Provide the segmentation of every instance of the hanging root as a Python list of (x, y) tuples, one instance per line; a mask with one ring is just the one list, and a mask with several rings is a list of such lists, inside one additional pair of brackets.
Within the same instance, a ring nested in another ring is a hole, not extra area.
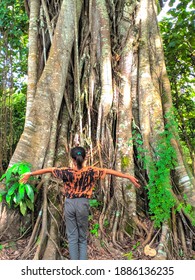
[(27, 246), (21, 257), (21, 259), (25, 259), (28, 256), (32, 249), (32, 247), (35, 243), (36, 242), (36, 238), (37, 238), (40, 225), (42, 216), (42, 207), (41, 210), (40, 209), (39, 214), (34, 227), (29, 241)]
[(185, 237), (184, 230), (181, 219), (179, 217), (178, 222), (178, 227), (180, 235), (181, 243), (185, 257), (187, 254), (187, 249)]
[(134, 215), (133, 220), (137, 226), (145, 231), (148, 236), (149, 234), (147, 227), (139, 220), (137, 216), (135, 216)]
[(37, 247), (37, 249), (35, 255), (33, 259), (35, 260), (39, 260), (40, 259), (44, 244), (47, 234), (47, 217), (48, 219), (47, 213), (47, 209), (48, 205), (47, 200), (47, 193), (48, 189), (47, 184), (45, 184), (44, 189), (44, 194), (43, 207), (42, 224), (42, 228), (41, 230), (39, 243)]
[(152, 225), (149, 232), (148, 232), (147, 236), (145, 240), (142, 244), (142, 246), (144, 246), (149, 243), (149, 242), (151, 239), (153, 233), (154, 227), (154, 223), (152, 223)]

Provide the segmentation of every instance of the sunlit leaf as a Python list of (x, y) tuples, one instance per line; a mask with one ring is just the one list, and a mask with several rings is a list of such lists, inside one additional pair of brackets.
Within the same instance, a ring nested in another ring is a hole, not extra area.
[(20, 202), (20, 212), (21, 212), (23, 216), (25, 216), (27, 209), (26, 203), (22, 202)]
[(18, 171), (19, 175), (23, 174), (30, 171), (30, 166), (28, 164), (24, 163), (22, 164), (20, 164)]
[(21, 201), (24, 197), (25, 190), (25, 186), (22, 184), (20, 184), (19, 187), (19, 193), (20, 199)]
[(32, 203), (34, 202), (34, 193), (33, 188), (28, 184), (23, 185), (25, 186), (25, 188), (26, 192)]
[(19, 186), (19, 183), (17, 182), (15, 183), (14, 183), (10, 189), (8, 191), (8, 195), (10, 195), (10, 197)]

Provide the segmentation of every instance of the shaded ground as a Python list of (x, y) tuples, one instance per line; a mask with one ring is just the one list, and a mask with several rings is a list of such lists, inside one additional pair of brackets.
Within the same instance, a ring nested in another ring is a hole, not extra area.
[[(97, 246), (97, 242), (93, 242), (93, 241), (95, 237), (93, 237), (89, 240), (88, 249), (88, 258), (91, 260), (117, 260), (138, 259), (150, 259), (144, 255), (143, 250), (144, 249), (139, 248), (139, 246), (135, 249), (130, 249), (136, 247), (136, 244), (132, 245), (132, 247), (131, 246), (125, 250), (115, 249), (110, 246), (110, 251), (107, 249), (102, 247)], [(15, 241), (10, 241), (2, 244), (0, 248), (0, 260), (19, 260), (27, 245), (29, 240), (29, 238), (25, 238), (27, 239), (23, 239), (13, 242)], [(60, 247), (61, 253), (64, 259), (69, 259), (69, 255), (67, 245), (64, 247)], [(32, 253), (28, 256), (28, 260), (33, 258), (33, 252), (30, 252)]]
[[(115, 244), (114, 246), (112, 242), (100, 240), (98, 230), (94, 229), (94, 225), (98, 224), (99, 213), (93, 213), (93, 219), (89, 223), (89, 231), (90, 231), (88, 239), (88, 256), (89, 260), (151, 260), (155, 257), (146, 256), (144, 252), (145, 246), (140, 245), (145, 242), (146, 246), (146, 236), (141, 233), (132, 240), (127, 236), (122, 245)], [(30, 233), (26, 235), (15, 241), (11, 240), (3, 242), (0, 242), (0, 260), (21, 260), (21, 257), (27, 246), (29, 242), (30, 237)], [(186, 256), (179, 248), (175, 248), (174, 244), (172, 244), (169, 249), (168, 254), (168, 259), (184, 259), (188, 260), (195, 259), (195, 251), (189, 249)], [(61, 238), (61, 242), (59, 248), (57, 248), (61, 255), (59, 259), (69, 260), (69, 255), (67, 241), (65, 237), (65, 227), (63, 222), (60, 230)], [(151, 249), (157, 249), (158, 244), (160, 240), (159, 231), (155, 230), (151, 239), (154, 240), (149, 242)], [(36, 243), (27, 256), (26, 259), (32, 260), (36, 249)], [(151, 222), (148, 220), (144, 220), (148, 228), (151, 228)], [(105, 237), (109, 237), (108, 232)]]
[[(142, 244), (144, 240), (143, 238), (139, 240), (139, 237), (135, 240), (131, 241), (128, 236), (124, 241), (123, 248), (114, 246), (112, 242), (107, 243), (99, 239), (98, 234), (98, 229), (95, 228), (94, 225), (98, 225), (98, 219), (99, 215), (98, 211), (93, 211), (93, 212), (89, 221), (89, 231), (94, 231), (89, 233), (88, 242), (88, 258), (91, 260), (115, 260), (148, 259), (152, 259), (144, 255), (143, 247), (139, 244)], [(0, 241), (0, 260), (20, 260), (22, 255), (26, 248), (29, 242), (30, 237), (30, 233), (24, 236), (19, 239), (14, 241), (10, 240), (3, 242)], [(63, 222), (60, 231), (61, 237), (61, 241), (59, 249), (61, 255), (59, 259), (69, 259), (68, 244), (65, 238), (65, 227)], [(26, 258), (26, 259), (32, 260), (36, 249), (34, 246)]]
[[(151, 260), (155, 258), (144, 255), (144, 248), (140, 245), (141, 243), (138, 239), (131, 242), (127, 241), (123, 248), (114, 248), (112, 244), (100, 245), (100, 241), (97, 237), (90, 235), (88, 243), (88, 256), (89, 260)], [(23, 252), (28, 244), (30, 236), (29, 238), (25, 238), (15, 241), (10, 241), (5, 243), (1, 243), (0, 248), (0, 260), (20, 260)], [(69, 254), (68, 250), (67, 241), (65, 240), (61, 245), (59, 249), (62, 257), (58, 259), (69, 260)], [(187, 256), (182, 255), (178, 256), (172, 256), (168, 259), (181, 259), (191, 260), (195, 259), (195, 253), (193, 250), (194, 254), (191, 253)], [(34, 255), (35, 250), (32, 250), (26, 259), (32, 260)], [(154, 243), (152, 248), (157, 248), (157, 244)]]

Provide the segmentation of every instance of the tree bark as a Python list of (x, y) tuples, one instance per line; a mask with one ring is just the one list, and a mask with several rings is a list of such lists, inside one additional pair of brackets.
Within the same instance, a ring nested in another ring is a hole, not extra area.
[(40, 9), (40, 1), (35, 0), (31, 0), (30, 3), (30, 9), (29, 30), (29, 46), (28, 67), (28, 78), (27, 95), (26, 116), (26, 120), (28, 120), (28, 117), (34, 100), (36, 89), (38, 77), (38, 36), (39, 32), (38, 28), (38, 24)]
[[(71, 1), (63, 1), (52, 44), (50, 51), (50, 54), (40, 79), (38, 82), (35, 97), (28, 118), (27, 117), (25, 128), (10, 163), (11, 166), (13, 163), (22, 161), (25, 156), (26, 161), (31, 163), (34, 169), (41, 168), (43, 165), (50, 137), (51, 137), (52, 121), (49, 120), (57, 119), (59, 112), (65, 88), (65, 83), (67, 74), (71, 51), (74, 39), (74, 35), (72, 31), (74, 28), (74, 19), (72, 16), (74, 13), (74, 3)], [(82, 1), (77, 1), (78, 15), (80, 15), (82, 6)]]
[[(182, 202), (174, 192), (178, 186), (181, 194), (187, 194), (187, 201), (195, 206), (194, 188), (190, 182), (191, 175), (184, 161), (176, 132), (171, 129), (171, 119), (165, 116), (171, 113), (172, 103), (170, 86), (165, 67), (162, 44), (156, 18), (156, 1), (152, 0), (131, 1), (131, 5), (127, 5), (124, 1), (97, 0), (83, 1), (63, 0), (57, 9), (52, 8), (53, 18), (49, 19), (51, 12), (50, 5), (54, 8), (56, 3), (52, 0), (43, 2), (48, 27), (50, 26), (50, 38), (52, 31), (50, 25), (54, 18), (58, 18), (42, 74), (37, 73), (37, 32), (32, 26), (40, 26), (32, 20), (38, 17), (40, 9), (39, 2), (31, 1), (31, 7), (30, 14), (31, 22), (30, 26), (32, 42), (34, 47), (29, 49), (29, 83), (26, 121), (24, 131), (9, 165), (25, 160), (32, 164), (32, 169), (53, 166), (69, 166), (70, 162), (69, 150), (74, 145), (84, 145), (88, 151), (87, 164), (92, 164), (136, 175), (139, 179), (143, 188), (136, 192), (129, 181), (107, 176), (104, 182), (99, 183), (94, 192), (94, 197), (102, 202), (97, 210), (99, 217), (100, 237), (108, 249), (112, 250), (109, 244), (113, 244), (115, 248), (121, 248), (127, 244), (132, 243), (137, 236), (144, 246), (156, 237), (149, 206), (148, 190), (144, 188), (149, 182), (151, 173), (150, 164), (157, 162), (159, 141), (166, 129), (167, 123), (172, 136), (172, 144), (176, 151), (177, 157), (177, 167), (173, 170), (175, 187), (170, 193), (175, 199), (175, 208), (179, 206)], [(59, 198), (59, 189), (61, 182), (54, 182), (51, 178), (45, 177), (43, 193), (43, 200), (39, 206), (41, 215), (35, 227), (37, 235), (41, 240), (34, 253), (34, 259), (57, 259), (61, 258), (59, 231), (63, 209), (62, 202)], [(161, 235), (156, 241), (157, 259), (169, 259), (168, 247), (172, 240), (171, 232), (173, 230), (174, 242), (181, 242), (181, 246), (186, 250), (187, 236), (179, 235), (179, 227), (175, 227), (175, 223), (180, 217), (192, 227), (193, 218), (182, 205), (182, 210), (178, 211), (173, 218), (174, 225), (172, 230), (170, 220), (162, 221), (159, 231)], [(5, 229), (6, 218), (0, 221), (0, 236)], [(33, 230), (33, 237), (29, 243), (28, 250), (32, 249), (35, 239)], [(135, 135), (139, 135), (140, 144), (136, 142)], [(41, 47), (40, 57), (45, 50)], [(171, 185), (171, 173), (168, 180)], [(45, 28), (47, 36), (50, 43), (49, 35)], [(25, 250), (24, 257), (29, 254)], [(1, 214), (5, 211), (1, 208)]]

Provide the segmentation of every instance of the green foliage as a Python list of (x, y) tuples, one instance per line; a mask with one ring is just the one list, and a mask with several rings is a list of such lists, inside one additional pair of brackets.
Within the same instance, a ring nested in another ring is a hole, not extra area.
[[(24, 86), (23, 91), (17, 92), (14, 93), (11, 97), (11, 104), (13, 115), (13, 119), (12, 124), (15, 130), (15, 136), (16, 140), (18, 140), (22, 132), (24, 127), (25, 115), (25, 109), (24, 109), (26, 106), (26, 86)], [(17, 141), (14, 141), (14, 145), (16, 145)]]
[(29, 184), (24, 184), (19, 182), (20, 176), (25, 173), (30, 171), (30, 164), (21, 162), (22, 163), (17, 163), (15, 164), (7, 170), (5, 174), (4, 173), (0, 179), (1, 182), (4, 178), (5, 180), (5, 190), (0, 190), (0, 201), (2, 201), (4, 197), (6, 199), (5, 200), (9, 206), (10, 207), (18, 207), (20, 208), (20, 212), (24, 215), (26, 215), (27, 211), (27, 207), (28, 208), (32, 211), (34, 211), (34, 195), (35, 189)]
[(170, 210), (175, 205), (175, 201), (170, 191), (171, 190), (170, 173), (176, 166), (176, 153), (174, 149), (171, 144), (171, 139), (173, 136), (169, 129), (170, 125), (173, 129), (171, 122), (166, 124), (165, 131), (161, 133), (159, 138), (157, 142), (157, 148), (155, 152), (155, 161), (149, 160), (149, 182), (147, 187), (148, 191), (150, 212), (152, 218), (155, 222), (155, 226), (158, 227), (160, 226), (162, 222), (168, 220), (170, 217)]
[[(90, 233), (96, 236), (97, 238), (98, 236), (99, 225), (100, 224), (96, 223), (92, 225), (92, 230), (91, 228)], [(90, 199), (89, 202), (90, 207), (94, 208), (98, 208), (101, 204), (97, 199)], [(89, 215), (88, 220), (88, 221), (92, 221), (93, 219), (93, 215)]]
[(130, 158), (126, 155), (125, 155), (121, 157), (121, 165), (122, 169), (123, 169), (127, 168), (130, 164)]
[(90, 230), (90, 234), (91, 233), (97, 237), (98, 237), (99, 224), (97, 223), (95, 224), (93, 224), (92, 229)]
[[(161, 34), (163, 39), (166, 65), (167, 70), (171, 84), (173, 101), (174, 107), (177, 109), (175, 115), (177, 119), (179, 131), (179, 135), (182, 141), (183, 150), (189, 164), (192, 165), (195, 143), (194, 130), (195, 132), (195, 89), (194, 85), (195, 79), (195, 55), (194, 51), (195, 45), (194, 33), (195, 29), (194, 27), (195, 5), (194, 1), (190, 0), (182, 0), (175, 8), (171, 8), (166, 18), (163, 19), (160, 23)], [(170, 2), (170, 6), (172, 7), (175, 1), (174, 0)]]
[(108, 220), (107, 219), (103, 222), (105, 223), (103, 224), (105, 228), (108, 228), (110, 224)]
[[(10, 46), (14, 49), (20, 48), (22, 53), (23, 50), (24, 52), (24, 40), (26, 44), (28, 36), (27, 32), (28, 26), (28, 17), (25, 11), (24, 6), (24, 1), (22, 0), (1, 0), (0, 11), (0, 25), (1, 35), (6, 33), (8, 37), (8, 41), (10, 42)], [(27, 47), (25, 43), (25, 52), (27, 49)]]
[[(28, 35), (28, 18), (24, 8), (24, 0), (1, 0), (0, 11), (0, 26), (1, 42), (1, 46), (2, 50), (0, 58), (0, 66), (3, 66), (5, 59), (8, 59), (8, 57), (11, 57), (12, 71), (15, 77), (14, 80), (14, 88), (21, 88), (21, 84), (19, 82), (23, 76), (27, 74), (27, 55), (28, 47), (27, 49)], [(10, 68), (10, 65), (6, 63), (6, 67)]]
[(181, 202), (178, 206), (177, 204), (176, 212), (177, 210), (178, 212), (181, 211), (181, 208), (184, 212), (185, 213), (190, 216), (192, 223), (193, 226), (195, 226), (195, 215), (192, 205), (191, 206), (188, 202), (187, 204), (187, 198), (186, 194), (184, 194), (183, 199), (185, 201)]
[(164, 117), (167, 121), (164, 132), (160, 133), (156, 143), (156, 147), (152, 157), (150, 157), (148, 151), (143, 149), (143, 143), (141, 139), (141, 135), (134, 132), (135, 144), (139, 153), (138, 158), (144, 163), (144, 168), (148, 170), (148, 175), (149, 179), (146, 188), (148, 190), (149, 206), (149, 212), (153, 220), (156, 227), (160, 226), (162, 222), (169, 220), (170, 216), (170, 212), (171, 208), (175, 205), (175, 201), (171, 193), (170, 171), (175, 168), (176, 164), (176, 153), (174, 149), (171, 144), (171, 140), (177, 129), (175, 122), (172, 111)]
[(140, 245), (141, 243), (138, 241), (134, 246), (133, 244), (132, 250), (136, 250)]
[(100, 203), (100, 202), (96, 200), (98, 199), (90, 199), (89, 202), (90, 207), (94, 207), (95, 208), (99, 207)]
[(28, 30), (28, 17), (25, 11), (23, 0), (1, 0), (0, 9), (0, 46), (1, 50), (0, 57), (0, 118), (1, 144), (4, 169), (6, 169), (23, 129), (26, 103), (26, 78), (27, 74)]
[(132, 260), (133, 258), (133, 252), (131, 251), (129, 252), (124, 254), (125, 257), (127, 257), (127, 260)]
[(140, 241), (136, 242), (136, 244), (132, 246), (132, 251), (130, 251), (124, 254), (124, 255), (127, 259), (128, 260), (132, 260), (133, 258), (133, 251), (136, 251), (139, 246), (140, 246), (140, 242), (138, 242)]
[(92, 221), (93, 219), (93, 215), (89, 215), (88, 217), (88, 221)]

